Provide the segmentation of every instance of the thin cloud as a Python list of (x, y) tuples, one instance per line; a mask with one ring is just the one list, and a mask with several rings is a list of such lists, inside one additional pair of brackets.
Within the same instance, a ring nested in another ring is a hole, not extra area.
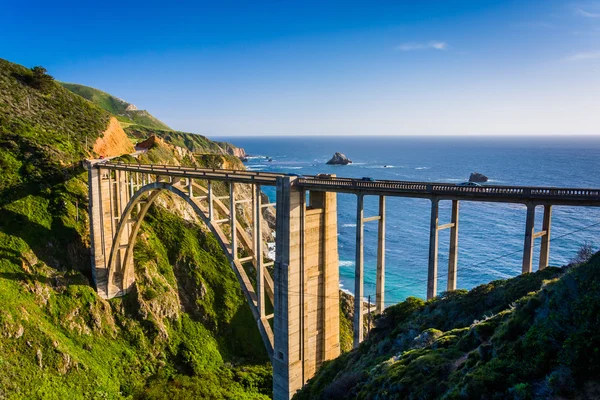
[(600, 59), (600, 51), (595, 51), (591, 52), (585, 52), (577, 53), (566, 58), (565, 60), (568, 61), (580, 61), (587, 60)]
[(588, 18), (600, 18), (600, 13), (587, 11), (581, 8), (577, 8), (576, 11), (577, 14)]
[(396, 47), (396, 50), (403, 51), (425, 50), (429, 49), (442, 50), (447, 50), (448, 46), (446, 42), (442, 41), (431, 41), (427, 43), (421, 43), (409, 42), (401, 44)]

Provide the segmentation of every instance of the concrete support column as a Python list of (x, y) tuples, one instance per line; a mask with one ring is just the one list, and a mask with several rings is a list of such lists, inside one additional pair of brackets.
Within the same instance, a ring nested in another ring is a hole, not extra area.
[(253, 217), (254, 227), (253, 231), (254, 241), (254, 248), (256, 271), (256, 281), (257, 307), (261, 318), (265, 318), (265, 300), (264, 277), (264, 267), (262, 249), (262, 214), (261, 189), (260, 185), (255, 185), (255, 189), (253, 195), (254, 199), (253, 204)]
[(439, 209), (439, 200), (433, 197), (432, 202), (430, 225), (429, 259), (428, 268), (427, 295), (428, 300), (436, 296), (437, 292), (438, 264), (438, 231)]
[(188, 196), (191, 198), (193, 198), (193, 179), (191, 178), (187, 178), (188, 190)]
[(134, 174), (133, 172), (129, 172), (130, 184), (129, 198), (132, 198), (135, 192), (134, 181)]
[(363, 340), (363, 305), (364, 289), (363, 280), (364, 244), (364, 196), (360, 193), (357, 197), (356, 235), (355, 275), (354, 310), (354, 334), (353, 347), (357, 349), (359, 345)]
[(308, 207), (306, 200), (306, 192), (295, 187), (293, 177), (278, 177), (277, 182), (277, 217), (276, 257), (274, 276), (274, 322), (273, 395), (275, 399), (288, 399), (312, 377), (325, 360), (329, 360), (339, 356), (339, 259), (337, 249), (337, 206), (335, 193), (310, 192)]
[(541, 239), (541, 246), (539, 262), (539, 269), (541, 270), (547, 267), (549, 262), (550, 243), (551, 237), (551, 223), (552, 205), (544, 205), (543, 224), (542, 230), (546, 232)]
[(211, 222), (213, 221), (214, 217), (213, 199), (212, 182), (208, 181), (207, 187), (208, 193), (208, 217)]
[(450, 232), (449, 258), (448, 259), (448, 268), (447, 291), (451, 291), (456, 290), (457, 280), (457, 271), (458, 249), (458, 238), (459, 216), (459, 200), (452, 200), (452, 209), (451, 222), (452, 226)]
[(376, 297), (375, 312), (379, 314), (379, 313), (383, 312), (385, 303), (385, 196), (379, 196), (379, 209), (378, 232), (377, 266), (376, 285)]
[(535, 211), (535, 205), (528, 203), (527, 206), (527, 210), (526, 223), (524, 243), (523, 256), (522, 273), (528, 273), (532, 272), (533, 249), (534, 239)]
[(94, 284), (99, 295), (103, 298), (107, 298), (107, 275), (104, 251), (105, 246), (104, 242), (103, 203), (101, 187), (102, 187), (102, 170), (89, 165), (88, 168), (88, 194), (89, 200), (88, 209), (90, 224), (90, 232), (91, 244), (90, 242), (92, 268), (91, 273)]
[(230, 219), (231, 241), (231, 254), (233, 259), (238, 259), (237, 252), (237, 243), (236, 220), (236, 212), (235, 191), (235, 187), (233, 182), (230, 182)]
[(303, 385), (303, 361), (302, 356), (303, 334), (300, 323), (302, 317), (300, 304), (304, 301), (304, 297), (300, 290), (300, 200), (301, 192), (292, 188), (292, 177), (277, 177), (277, 186), (276, 229), (276, 256), (274, 274), (274, 352), (272, 361), (273, 369), (273, 398), (278, 399), (290, 399)]

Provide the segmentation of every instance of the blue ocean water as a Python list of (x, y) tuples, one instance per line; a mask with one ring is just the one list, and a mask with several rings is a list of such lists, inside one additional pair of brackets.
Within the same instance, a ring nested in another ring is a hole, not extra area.
[[(456, 183), (466, 181), (472, 171), (481, 172), (490, 178), (489, 184), (588, 187), (600, 188), (600, 138), (445, 138), (381, 137), (232, 137), (224, 139), (245, 149), (248, 154), (262, 157), (252, 158), (245, 164), (249, 170), (305, 174), (334, 173), (339, 176)], [(459, 252), (458, 259), (458, 287), (467, 289), (494, 280), (517, 276), (521, 270), (526, 208), (522, 205), (462, 201), (460, 207)], [(426, 297), (430, 206), (430, 200), (387, 197), (385, 304), (392, 304), (411, 296)], [(560, 266), (569, 262), (583, 243), (588, 240), (597, 250), (600, 246), (600, 207), (554, 207), (552, 218), (552, 237), (550, 249), (550, 265)], [(356, 195), (338, 194), (338, 238), (341, 283), (344, 289), (353, 291), (354, 275)], [(365, 295), (375, 295), (375, 276), (377, 223), (365, 224)], [(449, 239), (449, 230), (440, 231), (438, 291), (445, 290)], [(346, 154), (354, 163), (346, 166), (330, 166), (325, 163), (337, 151)], [(377, 197), (365, 197), (365, 216), (377, 215)], [(450, 221), (450, 201), (440, 202), (440, 225)], [(536, 231), (541, 229), (542, 208), (538, 206), (536, 216)], [(538, 269), (539, 239), (534, 252), (534, 269)], [(274, 188), (265, 191), (274, 200)], [(270, 163), (264, 157), (273, 158)]]

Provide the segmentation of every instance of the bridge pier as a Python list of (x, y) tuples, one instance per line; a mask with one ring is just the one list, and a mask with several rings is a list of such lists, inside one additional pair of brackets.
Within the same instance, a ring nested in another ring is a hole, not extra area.
[(379, 196), (378, 244), (377, 259), (376, 290), (375, 310), (377, 314), (382, 313), (385, 307), (385, 196)]
[(458, 247), (458, 232), (459, 200), (452, 200), (452, 207), (451, 222), (450, 233), (450, 242), (448, 264), (448, 268), (447, 291), (451, 291), (456, 290), (457, 278)]
[(363, 333), (364, 325), (363, 303), (364, 295), (364, 276), (363, 278), (364, 267), (364, 196), (360, 193), (357, 197), (356, 235), (355, 260), (355, 280), (354, 303), (353, 334), (353, 348), (358, 348), (359, 344), (363, 341), (364, 331)]
[(544, 205), (544, 209), (542, 230), (536, 233), (535, 230), (535, 205), (531, 203), (526, 204), (527, 208), (526, 224), (525, 233), (523, 255), (522, 273), (529, 273), (533, 271), (533, 256), (535, 241), (536, 238), (542, 238), (541, 242), (539, 262), (539, 270), (548, 267), (550, 246), (551, 222), (552, 205), (548, 204)]
[(275, 289), (273, 374), (273, 396), (277, 399), (290, 399), (317, 370), (323, 361), (337, 357), (340, 353), (339, 340), (339, 282), (337, 240), (337, 209), (335, 193), (310, 192), (308, 208), (306, 204), (306, 192), (297, 188), (292, 184), (295, 178), (280, 176), (277, 180), (277, 227), (275, 273), (274, 277)]
[(457, 277), (458, 243), (459, 200), (452, 200), (452, 207), (451, 222), (443, 225), (439, 225), (439, 198), (431, 198), (432, 203), (430, 225), (429, 259), (428, 268), (427, 293), (427, 300), (431, 299), (437, 295), (438, 265), (438, 251), (439, 231), (446, 229), (450, 229), (450, 241), (448, 263), (447, 292), (456, 289)]
[(541, 270), (547, 267), (549, 262), (549, 258), (551, 234), (551, 223), (552, 205), (548, 204), (544, 206), (543, 222), (542, 231), (546, 233), (542, 236), (539, 263), (539, 269)]

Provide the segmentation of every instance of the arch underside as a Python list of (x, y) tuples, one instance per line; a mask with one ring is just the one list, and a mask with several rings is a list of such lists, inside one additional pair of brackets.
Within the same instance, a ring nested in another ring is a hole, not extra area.
[[(208, 190), (193, 181), (193, 189), (179, 181), (173, 183), (156, 181), (142, 186), (131, 196), (119, 219), (108, 259), (108, 281), (107, 294), (108, 298), (125, 295), (131, 291), (135, 284), (133, 253), (134, 246), (143, 220), (151, 206), (162, 192), (168, 191), (185, 200), (214, 235), (226, 255), (235, 274), (252, 312), (270, 357), (273, 352), (273, 334), (269, 322), (265, 317), (261, 318), (257, 305), (258, 301), (256, 292), (240, 259), (232, 253), (231, 240), (216, 220), (210, 218), (208, 206), (201, 203), (208, 198)], [(252, 240), (240, 225), (236, 223), (236, 232), (242, 248), (252, 257), (252, 266), (256, 267), (256, 259)], [(273, 304), (273, 281), (267, 271), (265, 271), (265, 293)], [(219, 209), (222, 214), (229, 218), (230, 210), (218, 199), (213, 199), (213, 206)], [(194, 191), (206, 194), (198, 197), (194, 196)], [(183, 190), (186, 186), (188, 194)]]

